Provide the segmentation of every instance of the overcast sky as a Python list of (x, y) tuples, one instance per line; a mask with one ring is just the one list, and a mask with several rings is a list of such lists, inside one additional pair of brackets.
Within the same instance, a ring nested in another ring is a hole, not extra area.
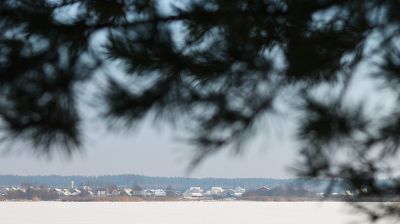
[(232, 155), (229, 150), (215, 155), (206, 160), (191, 173), (186, 172), (191, 158), (192, 148), (187, 144), (177, 139), (176, 130), (155, 128), (150, 122), (146, 122), (139, 130), (117, 134), (109, 131), (100, 123), (91, 126), (83, 152), (74, 155), (72, 159), (56, 156), (51, 160), (33, 155), (25, 150), (15, 150), (11, 153), (0, 155), (0, 174), (39, 175), (57, 174), (62, 175), (92, 175), (115, 174), (138, 174), (154, 176), (180, 176), (203, 177), (264, 177), (285, 178), (293, 176), (286, 168), (292, 164), (295, 153), (288, 141), (284, 141), (279, 133), (269, 136), (261, 134), (257, 137), (246, 147), (246, 151), (241, 155)]

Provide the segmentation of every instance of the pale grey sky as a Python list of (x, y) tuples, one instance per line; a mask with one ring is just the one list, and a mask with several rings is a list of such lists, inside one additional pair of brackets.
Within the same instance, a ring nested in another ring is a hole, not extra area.
[(287, 167), (292, 164), (295, 152), (288, 142), (281, 138), (279, 133), (274, 136), (266, 137), (261, 134), (248, 145), (245, 152), (241, 155), (233, 155), (227, 151), (216, 154), (207, 159), (191, 173), (186, 173), (192, 150), (190, 146), (177, 140), (176, 130), (165, 128), (161, 130), (155, 128), (147, 121), (141, 128), (132, 132), (128, 131), (123, 134), (113, 134), (105, 129), (103, 124), (94, 125), (88, 133), (92, 133), (87, 139), (83, 153), (77, 154), (70, 160), (57, 156), (50, 160), (34, 156), (26, 151), (22, 153), (15, 149), (11, 154), (0, 155), (0, 174), (37, 175), (46, 175), (50, 174), (69, 175), (135, 174), (155, 176), (180, 176), (203, 177), (264, 177), (285, 178), (293, 176), (287, 171)]

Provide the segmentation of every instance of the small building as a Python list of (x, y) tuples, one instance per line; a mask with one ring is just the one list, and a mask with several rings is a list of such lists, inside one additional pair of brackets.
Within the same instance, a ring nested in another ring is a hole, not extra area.
[(67, 196), (68, 195), (67, 192), (62, 189), (56, 188), (55, 188), (51, 190), (57, 194), (57, 195), (62, 196)]
[(210, 191), (210, 195), (215, 196), (221, 196), (223, 194), (224, 190), (222, 187), (212, 187)]
[(227, 198), (234, 198), (235, 197), (235, 193), (237, 193), (232, 189), (228, 189), (223, 192), (223, 196)]
[(138, 185), (134, 185), (132, 189), (131, 194), (133, 196), (141, 196), (139, 197), (145, 196), (145, 190), (144, 190)]
[(166, 191), (162, 189), (155, 189), (154, 192), (154, 196), (159, 197), (166, 197)]
[(190, 187), (189, 191), (191, 192), (198, 193), (203, 193), (203, 189), (200, 187)]
[(247, 196), (268, 196), (269, 194), (270, 189), (267, 187), (264, 186), (260, 188), (252, 191), (249, 191), (242, 195)]
[(70, 194), (68, 195), (73, 196), (77, 196), (81, 194), (81, 191), (78, 189), (71, 189), (69, 190)]
[(246, 191), (245, 189), (240, 187), (236, 187), (234, 190), (235, 194), (235, 197), (239, 197), (243, 195)]
[(191, 197), (198, 198), (200, 198), (204, 196), (204, 194), (202, 193), (193, 193), (192, 192)]
[(132, 189), (128, 188), (124, 188), (124, 190), (123, 188), (120, 194), (121, 196), (122, 194), (128, 196), (132, 196)]
[(155, 195), (155, 193), (153, 189), (147, 189), (143, 190), (144, 192), (144, 196), (147, 197), (151, 197)]
[(97, 196), (100, 197), (106, 197), (107, 195), (107, 191), (105, 190), (98, 190), (97, 192)]
[(200, 187), (190, 187), (190, 189), (183, 194), (184, 197), (189, 198), (200, 198), (204, 197), (203, 189)]
[(120, 195), (120, 191), (117, 189), (111, 189), (110, 191), (109, 189), (107, 196), (114, 196), (112, 197), (119, 196)]

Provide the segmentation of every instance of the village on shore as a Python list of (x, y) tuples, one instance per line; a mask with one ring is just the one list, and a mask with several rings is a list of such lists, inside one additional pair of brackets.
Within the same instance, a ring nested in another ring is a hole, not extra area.
[[(0, 187), (0, 200), (5, 201), (101, 201), (154, 201), (205, 200), (260, 200), (264, 201), (273, 200), (320, 200), (324, 198), (324, 194), (309, 191), (302, 189), (298, 189), (287, 187), (276, 187), (271, 189), (265, 186), (260, 187), (256, 189), (247, 190), (241, 187), (237, 187), (232, 189), (215, 186), (208, 189), (196, 186), (190, 188), (182, 191), (177, 190), (170, 186), (166, 188), (157, 188), (145, 189), (137, 185), (130, 187), (120, 187), (113, 185), (103, 187), (81, 186), (75, 186), (74, 181), (71, 181), (70, 186), (64, 188), (40, 186), (27, 185), (19, 186), (6, 186)], [(344, 191), (339, 193), (332, 193), (331, 196), (339, 198), (347, 197), (351, 197), (352, 193), (348, 191)]]

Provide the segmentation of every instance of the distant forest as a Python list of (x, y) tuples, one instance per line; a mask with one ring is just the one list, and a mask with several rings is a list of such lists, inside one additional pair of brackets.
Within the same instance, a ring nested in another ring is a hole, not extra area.
[(74, 181), (76, 187), (83, 186), (103, 187), (113, 185), (121, 187), (131, 187), (135, 185), (138, 185), (144, 188), (165, 188), (170, 186), (178, 190), (183, 190), (193, 186), (199, 186), (207, 189), (214, 186), (218, 186), (228, 188), (242, 187), (248, 189), (248, 190), (255, 189), (265, 186), (271, 188), (282, 186), (286, 186), (297, 187), (315, 191), (323, 191), (328, 184), (328, 180), (312, 179), (282, 179), (260, 178), (194, 178), (172, 177), (152, 177), (140, 175), (132, 175), (112, 175), (90, 176), (60, 176), (56, 175), (42, 176), (28, 176), (6, 175), (0, 175), (0, 186), (13, 186), (30, 185), (56, 187), (66, 187), (70, 186), (71, 181)]

